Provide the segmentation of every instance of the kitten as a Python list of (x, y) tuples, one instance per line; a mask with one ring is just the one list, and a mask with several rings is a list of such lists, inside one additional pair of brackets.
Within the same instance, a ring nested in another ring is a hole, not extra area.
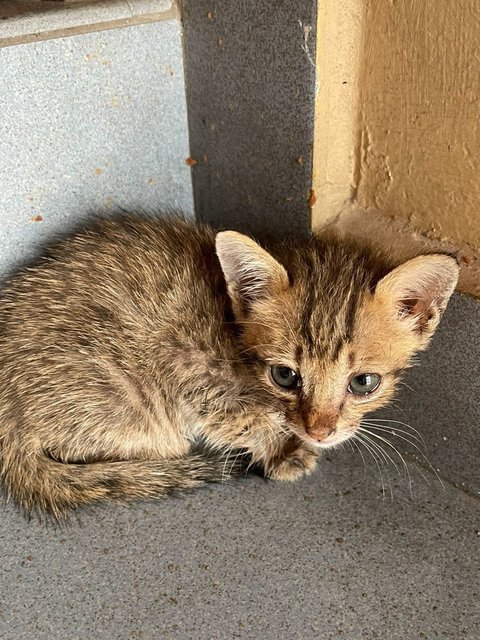
[(176, 218), (158, 219), (125, 216), (103, 221), (57, 244), (42, 261), (18, 274), (5, 286), (0, 303), (0, 479), (7, 496), (13, 496), (27, 512), (34, 510), (62, 517), (70, 509), (99, 500), (153, 498), (173, 489), (190, 488), (228, 473), (231, 462), (190, 452), (193, 442), (200, 437), (215, 451), (246, 450), (271, 478), (292, 480), (313, 469), (320, 451), (353, 436), (363, 415), (385, 404), (392, 396), (399, 373), (408, 365), (413, 354), (427, 346), (457, 282), (458, 268), (454, 258), (438, 254), (417, 257), (392, 270), (380, 257), (334, 241), (327, 243), (318, 238), (282, 243), (269, 253), (250, 238), (232, 231), (220, 232)]

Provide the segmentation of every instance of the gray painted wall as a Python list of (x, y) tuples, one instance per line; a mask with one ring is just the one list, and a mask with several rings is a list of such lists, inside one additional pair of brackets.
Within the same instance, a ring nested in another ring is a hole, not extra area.
[(294, 2), (263, 0), (244, 0), (233, 2), (214, 2), (210, 0), (182, 0), (185, 35), (185, 56), (191, 151), (198, 163), (192, 168), (197, 217), (218, 227), (246, 230), (262, 238), (309, 234), (311, 226), (308, 202), (311, 184), (315, 86), (315, 44), (316, 0), (298, 0)]
[(194, 215), (190, 170), (185, 161), (189, 154), (180, 22), (176, 19), (4, 48), (0, 48), (0, 246), (0, 274), (7, 272), (14, 265), (29, 259), (59, 230), (63, 232), (95, 212), (108, 212), (118, 207), (156, 210), (166, 204)]

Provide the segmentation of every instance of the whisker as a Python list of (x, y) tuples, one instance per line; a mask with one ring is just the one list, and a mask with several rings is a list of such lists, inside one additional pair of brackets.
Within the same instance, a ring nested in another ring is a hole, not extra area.
[(227, 452), (226, 456), (222, 470), (222, 474), (221, 479), (222, 484), (225, 483), (226, 479), (226, 466), (228, 462), (230, 455), (233, 451), (233, 447), (230, 447)]
[(378, 447), (386, 458), (384, 459), (387, 465), (389, 460), (397, 471), (397, 472), (401, 478), (402, 474), (398, 466), (391, 456), (383, 448), (378, 445), (378, 443), (374, 443), (369, 436), (375, 437), (377, 435), (371, 433), (365, 429), (361, 427), (359, 429), (364, 435), (372, 445)]
[[(422, 450), (413, 442), (407, 440), (411, 446), (413, 446), (418, 452), (422, 458), (427, 464), (430, 469), (439, 481), (443, 489), (445, 489), (445, 486), (441, 478), (436, 470), (430, 461)], [(387, 440), (377, 435), (375, 436), (382, 439), (387, 443), (393, 448), (396, 448)], [(423, 474), (421, 474), (425, 479), (429, 487), (431, 485)], [(396, 436), (400, 438), (402, 436)], [(373, 435), (375, 434), (370, 434)], [(398, 454), (398, 449), (397, 452)]]
[(406, 416), (407, 414), (407, 412), (405, 410), (398, 402), (390, 401), (390, 406), (394, 408), (398, 411)]
[(401, 381), (401, 380), (396, 383), (399, 385), (401, 385), (405, 387), (411, 391), (413, 393), (417, 393), (415, 389), (414, 389), (409, 385), (403, 381)]
[(371, 422), (372, 423), (377, 423), (381, 424), (386, 422), (391, 423), (399, 424), (410, 429), (423, 441), (423, 437), (419, 431), (415, 428), (407, 423), (401, 421), (389, 419), (379, 418), (374, 418), (370, 419), (365, 417), (361, 422), (367, 423)]
[(362, 444), (369, 453), (373, 458), (378, 469), (381, 481), (382, 487), (382, 494), (385, 495), (385, 486), (382, 472), (377, 457), (373, 449), (373, 453), (371, 447), (360, 438), (360, 434), (356, 433), (352, 440), (358, 440), (360, 444)]
[[(378, 439), (392, 448), (399, 457), (403, 464), (406, 472), (406, 477), (408, 478), (409, 488), (410, 495), (412, 495), (412, 483), (410, 471), (406, 462), (403, 456), (393, 444), (386, 439), (379, 435), (374, 433), (369, 432), (361, 427), (359, 428), (365, 433), (369, 433), (369, 435)], [(389, 458), (393, 461), (391, 457), (387, 454)], [(394, 463), (396, 468), (398, 469), (397, 465)], [(399, 471), (400, 477), (401, 475)]]
[(233, 469), (239, 457), (246, 454), (241, 450), (239, 450), (232, 463), (229, 470), (229, 477), (231, 476)]
[[(228, 476), (226, 474), (226, 470), (228, 462), (232, 453), (235, 449), (233, 445), (228, 448), (222, 471), (222, 475), (221, 482), (224, 484)], [(230, 471), (229, 476), (233, 467), (233, 465), (230, 469)]]
[(399, 470), (397, 466), (389, 454), (381, 447), (376, 442), (372, 440), (363, 432), (363, 437), (369, 444), (381, 457), (385, 465), (385, 470), (387, 477), (389, 485), (391, 497), (393, 500), (393, 491), (391, 483), (390, 476), (388, 472), (388, 462), (390, 461), (393, 465), (399, 474), (401, 475)]
[(408, 438), (397, 434), (401, 433), (418, 441), (423, 447), (426, 447), (426, 444), (423, 438), (418, 438), (413, 434), (409, 432), (402, 429), (397, 428), (374, 423), (364, 423), (369, 429), (373, 429), (383, 431), (390, 434), (402, 439), (413, 445), (414, 443)]
[(356, 439), (352, 438), (346, 441), (350, 444), (350, 445), (353, 451), (358, 451), (363, 461), (364, 467), (364, 472), (362, 477), (362, 481), (365, 478), (366, 474), (367, 467), (366, 466), (366, 462), (362, 452), (358, 444), (355, 440)]

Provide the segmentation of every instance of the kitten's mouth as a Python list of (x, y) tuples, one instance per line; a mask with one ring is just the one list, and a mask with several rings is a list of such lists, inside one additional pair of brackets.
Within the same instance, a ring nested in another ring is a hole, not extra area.
[(297, 415), (288, 416), (285, 425), (293, 434), (303, 442), (311, 447), (325, 450), (330, 449), (353, 437), (354, 436), (358, 426), (357, 424), (337, 425), (329, 431), (326, 431), (321, 439), (310, 434), (307, 425), (306, 419)]
[(307, 444), (313, 446), (325, 448), (325, 441), (319, 441), (308, 434), (307, 429), (303, 426), (294, 425), (290, 425), (290, 428), (294, 435)]
[(324, 440), (317, 443), (320, 448), (324, 449), (328, 449), (336, 446), (348, 440), (354, 436), (354, 431), (343, 431), (341, 432), (336, 432), (330, 436), (329, 436)]
[(329, 449), (353, 437), (355, 430), (341, 431), (335, 430), (321, 440), (313, 437), (307, 432), (306, 428), (295, 425), (291, 428), (295, 435), (307, 444), (311, 446), (314, 446), (320, 449)]

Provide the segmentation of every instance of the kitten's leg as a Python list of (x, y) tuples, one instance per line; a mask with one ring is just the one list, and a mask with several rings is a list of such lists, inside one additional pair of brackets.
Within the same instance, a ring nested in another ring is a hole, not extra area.
[(287, 480), (292, 481), (298, 479), (304, 475), (308, 475), (314, 471), (318, 459), (319, 453), (294, 436), (279, 450), (277, 449), (271, 457), (264, 460), (263, 464), (267, 477), (279, 480)]

